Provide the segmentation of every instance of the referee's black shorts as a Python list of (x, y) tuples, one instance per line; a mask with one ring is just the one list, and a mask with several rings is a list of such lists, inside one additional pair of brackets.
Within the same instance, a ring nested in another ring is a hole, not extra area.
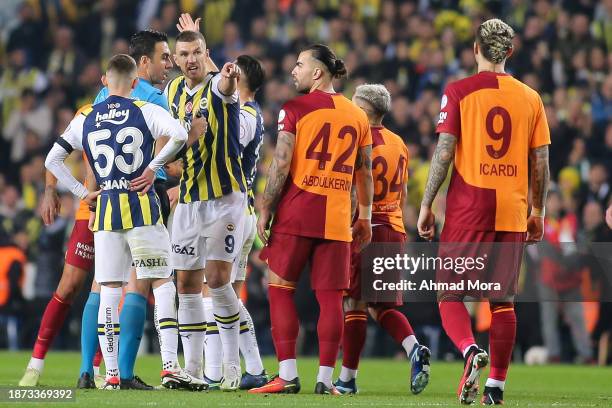
[(156, 193), (159, 198), (161, 211), (162, 216), (164, 225), (168, 226), (167, 225), (170, 212), (170, 203), (169, 198), (167, 193), (167, 189), (166, 180), (156, 179), (154, 183), (154, 189)]

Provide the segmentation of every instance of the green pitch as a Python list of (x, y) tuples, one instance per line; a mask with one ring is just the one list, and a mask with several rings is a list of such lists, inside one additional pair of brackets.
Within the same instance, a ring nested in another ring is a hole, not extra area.
[[(302, 392), (297, 395), (249, 395), (244, 392), (228, 393), (215, 392), (207, 393), (162, 390), (149, 392), (129, 391), (103, 391), (99, 390), (77, 391), (75, 403), (65, 403), (49, 402), (36, 404), (18, 403), (15, 407), (37, 406), (60, 407), (165, 407), (320, 407), (402, 407), (407, 406), (428, 407), (459, 406), (454, 393), (458, 382), (462, 366), (458, 363), (433, 363), (430, 386), (419, 396), (410, 395), (408, 383), (409, 367), (406, 361), (382, 360), (364, 360), (360, 367), (359, 378), (360, 395), (337, 397), (313, 395), (317, 366), (317, 360), (304, 358), (297, 360), (302, 382)], [(612, 368), (561, 365), (533, 367), (516, 365), (511, 368), (505, 394), (506, 406), (531, 407), (612, 407)], [(79, 354), (50, 352), (41, 382), (44, 387), (72, 387), (76, 384), (79, 362)], [(4, 388), (17, 385), (29, 358), (29, 353), (14, 353), (0, 352), (0, 387)], [(159, 356), (147, 356), (138, 358), (136, 373), (148, 383), (154, 385), (159, 384)], [(277, 369), (275, 360), (266, 358), (265, 363), (268, 373), (275, 373)], [(9, 406), (1, 401), (0, 406)], [(485, 384), (482, 378), (481, 387)]]

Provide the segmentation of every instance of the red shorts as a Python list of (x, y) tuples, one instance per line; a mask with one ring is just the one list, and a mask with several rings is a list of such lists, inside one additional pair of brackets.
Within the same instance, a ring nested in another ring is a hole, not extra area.
[[(438, 292), (438, 300), (454, 300), (468, 296), (478, 299), (485, 298), (495, 300), (503, 300), (516, 294), (518, 289), (518, 281), (523, 255), (526, 233), (522, 232), (488, 231), (475, 231), (445, 226), (441, 234), (438, 256), (444, 259), (451, 258), (456, 261), (463, 257), (464, 271), (458, 274), (457, 267), (460, 263), (455, 263), (455, 269), (448, 269), (438, 268), (436, 272), (436, 282), (441, 283), (457, 284), (463, 281), (461, 289), (452, 288)], [(480, 257), (480, 264), (476, 263), (469, 266), (465, 263), (468, 258), (476, 259)]]
[[(361, 263), (362, 259), (361, 255), (356, 244), (351, 244), (351, 257), (350, 280), (350, 285), (346, 295), (352, 299), (357, 300), (362, 300), (362, 267)], [(393, 229), (391, 226), (385, 225), (372, 226), (372, 243), (404, 243), (406, 240), (406, 235)], [(396, 302), (368, 302), (369, 305), (374, 305), (392, 307), (403, 305), (402, 298), (402, 293), (398, 291), (398, 296)], [(394, 256), (394, 253), (388, 256)]]
[(350, 254), (350, 242), (329, 240), (272, 232), (268, 245), (260, 252), (260, 259), (266, 261), (272, 271), (283, 279), (292, 282), (297, 282), (306, 264), (310, 261), (311, 271), (311, 289), (316, 290), (343, 290), (348, 288), (349, 280)]
[(94, 264), (94, 241), (93, 232), (88, 227), (88, 220), (76, 220), (68, 242), (65, 258), (66, 263), (73, 266), (86, 271), (92, 271)]

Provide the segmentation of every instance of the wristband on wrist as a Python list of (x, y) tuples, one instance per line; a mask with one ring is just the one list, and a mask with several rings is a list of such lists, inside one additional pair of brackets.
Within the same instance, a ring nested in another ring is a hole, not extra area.
[(532, 216), (539, 217), (544, 217), (545, 215), (545, 208), (540, 208), (532, 207), (531, 214)]
[(359, 207), (359, 217), (357, 218), (364, 220), (371, 220), (372, 212), (372, 206), (370, 205), (365, 206), (360, 204)]

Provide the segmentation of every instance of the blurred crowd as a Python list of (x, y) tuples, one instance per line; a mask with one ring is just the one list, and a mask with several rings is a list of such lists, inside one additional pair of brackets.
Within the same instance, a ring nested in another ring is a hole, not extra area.
[[(448, 82), (474, 74), (473, 35), (480, 21), (496, 16), (510, 23), (517, 32), (514, 52), (506, 70), (541, 94), (552, 136), (550, 155), (552, 190), (548, 203), (545, 240), (561, 253), (559, 242), (610, 242), (610, 231), (605, 227), (603, 214), (610, 202), (612, 162), (612, 0), (404, 0), (100, 0), (3, 0), (0, 18), (0, 250), (11, 242), (24, 252), (22, 271), (0, 271), (0, 347), (27, 348), (32, 345), (41, 311), (54, 290), (62, 270), (64, 245), (71, 229), (76, 202), (69, 193), (62, 193), (62, 212), (55, 223), (45, 228), (36, 212), (45, 186), (44, 156), (80, 106), (92, 102), (101, 86), (100, 78), (110, 55), (127, 52), (129, 37), (137, 30), (151, 28), (167, 32), (173, 45), (179, 13), (186, 12), (203, 19), (201, 26), (213, 59), (219, 66), (245, 52), (262, 60), (268, 80), (257, 96), (263, 108), (266, 131), (256, 191), (262, 192), (276, 137), (276, 118), (281, 105), (296, 94), (289, 74), (302, 47), (314, 42), (327, 43), (346, 64), (350, 76), (335, 86), (348, 97), (360, 83), (383, 83), (393, 95), (393, 109), (382, 123), (403, 138), (409, 149), (409, 198), (404, 212), (409, 239), (416, 240), (416, 217), (436, 141), (435, 130), (442, 91)], [(519, 352), (544, 343), (551, 361), (571, 360), (576, 356), (585, 363), (594, 359), (595, 344), (608, 342), (612, 315), (607, 305), (567, 302), (584, 296), (585, 281), (600, 286), (600, 295), (612, 300), (610, 281), (593, 279), (594, 269), (560, 261), (534, 277), (543, 297), (560, 301), (517, 306), (519, 322)], [(271, 352), (265, 280), (265, 265), (257, 261), (254, 250), (247, 294), (264, 352)], [(406, 304), (404, 310), (440, 359), (450, 348), (438, 321), (436, 304)], [(78, 305), (58, 342), (66, 348), (78, 348), (79, 317), (81, 309)], [(305, 336), (317, 327), (311, 295), (303, 291), (299, 300)], [(378, 332), (371, 329), (365, 354), (380, 355), (392, 353), (394, 346)], [(443, 223), (444, 194), (436, 201), (437, 218)], [(544, 254), (532, 253), (527, 256), (540, 266)], [(74, 171), (80, 172), (80, 157), (71, 157)], [(316, 344), (303, 342), (303, 352)]]

